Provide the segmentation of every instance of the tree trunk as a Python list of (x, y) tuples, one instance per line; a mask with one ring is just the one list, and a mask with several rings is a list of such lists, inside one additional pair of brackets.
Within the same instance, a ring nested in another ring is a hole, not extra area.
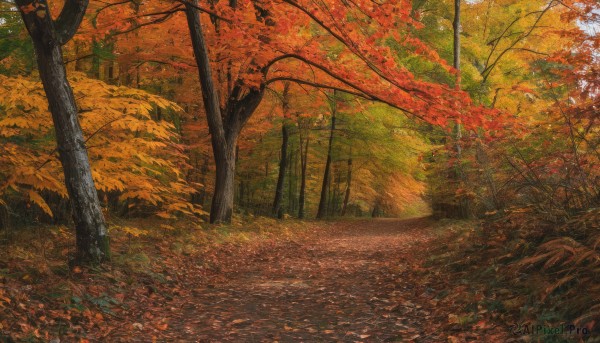
[[(461, 23), (461, 0), (454, 0), (454, 8), (455, 12), (453, 24), (453, 35), (454, 39), (453, 44), (454, 55), (453, 62), (453, 66), (458, 72), (456, 80), (456, 89), (461, 90), (461, 68), (460, 64), (461, 58), (461, 39), (460, 35)], [(457, 161), (456, 172), (457, 178), (464, 187), (465, 176), (463, 168), (461, 163), (462, 159), (462, 148), (461, 144), (462, 134), (462, 129), (460, 119), (456, 121), (455, 134), (456, 142), (455, 146)], [(470, 215), (470, 203), (469, 199), (464, 197), (459, 199), (459, 217), (464, 218), (468, 218)]]
[(286, 120), (289, 114), (289, 92), (290, 82), (285, 82), (281, 98), (282, 100), (282, 111), (284, 116), (282, 126), (282, 144), (280, 154), (280, 158), (278, 178), (275, 193), (272, 210), (272, 215), (281, 219), (283, 216), (282, 201), (283, 203), (283, 189), (285, 181), (285, 176), (287, 165), (287, 152), (289, 137), (289, 129), (287, 125)]
[(353, 161), (351, 157), (348, 159), (347, 166), (348, 170), (347, 171), (347, 182), (344, 200), (342, 209), (341, 216), (345, 216), (347, 211), (347, 206), (349, 201), (351, 190), (352, 170)]
[[(210, 223), (230, 223), (232, 214), (235, 189), (234, 184), (237, 140), (244, 125), (259, 105), (264, 94), (265, 87), (264, 83), (257, 89), (252, 88), (244, 89), (242, 84), (235, 84), (227, 97), (225, 108), (221, 108), (218, 88), (215, 84), (209, 55), (200, 19), (197, 0), (191, 0), (185, 3), (185, 12), (194, 54), (197, 66), (205, 111), (211, 137), (211, 141), (216, 167), (216, 176), (215, 191), (213, 197), (210, 216)], [(235, 1), (231, 0), (229, 5), (235, 8)], [(240, 98), (241, 93), (246, 95)]]
[(329, 142), (327, 158), (325, 168), (324, 176), (322, 185), (319, 205), (317, 215), (317, 219), (322, 219), (327, 213), (327, 199), (329, 182), (332, 157), (332, 143), (333, 143), (337, 109), (336, 106), (336, 94), (335, 90), (333, 94), (332, 107), (332, 113)]
[(287, 152), (289, 137), (289, 131), (286, 123), (282, 123), (282, 137), (281, 154), (279, 166), (278, 180), (276, 186), (274, 202), (273, 201), (272, 215), (277, 217), (281, 219), (283, 216), (283, 210), (282, 206), (283, 196), (283, 189), (285, 181), (285, 175), (287, 167), (287, 163), (288, 159)]
[(332, 204), (335, 197), (335, 190), (332, 186), (334, 178), (335, 172), (335, 164), (332, 164), (332, 171), (330, 171), (329, 184), (327, 188), (328, 190), (326, 212), (326, 217), (332, 217)]
[(243, 208), (243, 207), (247, 206), (244, 204), (245, 190), (245, 185), (246, 183), (243, 177), (240, 177), (241, 179), (239, 183), (238, 192), (238, 206)]
[[(453, 65), (458, 73), (456, 79), (456, 84), (455, 86), (458, 91), (461, 87), (461, 77), (460, 73), (461, 69), (460, 63), (461, 55), (461, 40), (460, 36), (461, 16), (460, 12), (461, 8), (461, 0), (454, 0), (455, 14), (453, 24)], [(462, 130), (460, 120), (458, 120), (455, 127), (456, 141), (456, 145), (455, 145), (457, 157), (460, 163), (462, 152), (462, 148), (460, 144), (460, 140), (462, 137)]]
[(0, 230), (4, 230), (6, 234), (7, 232), (8, 234), (10, 227), (10, 214), (8, 206), (4, 203), (0, 202)]
[[(454, 53), (453, 64), (454, 68), (460, 71), (460, 58), (461, 46), (460, 37), (461, 17), (460, 13), (461, 9), (461, 0), (454, 0), (454, 9), (453, 34), (454, 41), (453, 42)], [(457, 83), (460, 88), (460, 77), (457, 82)]]
[(377, 198), (374, 205), (371, 215), (372, 218), (376, 218), (381, 216), (380, 206), (381, 200), (380, 198)]
[(212, 201), (210, 216), (210, 223), (230, 222), (233, 208), (235, 163), (235, 141), (229, 143), (226, 138), (218, 95), (212, 76), (212, 72), (206, 44), (201, 24), (196, 1), (187, 2), (185, 12), (198, 70), (202, 91), (202, 95), (211, 137), (211, 142), (215, 159), (216, 173), (215, 189)]
[[(309, 135), (307, 134), (306, 140), (303, 144), (303, 139), (304, 138), (300, 137), (300, 145), (301, 167), (301, 181), (299, 198), (298, 205), (298, 215), (299, 219), (303, 219), (305, 215), (305, 208), (304, 210), (305, 202), (306, 184), (307, 168), (307, 164), (308, 150), (310, 139)], [(304, 143), (304, 149), (302, 148)]]
[[(76, 229), (76, 251), (75, 262), (87, 264), (100, 263), (110, 258), (107, 226), (103, 215), (92, 175), (84, 138), (78, 119), (78, 111), (73, 92), (67, 79), (61, 46), (70, 40), (79, 26), (87, 5), (87, 1), (66, 1), (61, 13), (55, 22), (51, 19), (46, 2), (42, 0), (35, 3), (36, 9), (29, 13), (21, 12), (23, 19), (33, 41), (39, 72), (48, 101), (54, 125), (59, 156), (62, 165)], [(22, 9), (29, 5), (25, 2), (18, 1), (17, 5)]]
[(76, 42), (75, 45), (75, 71), (81, 72), (82, 70), (83, 72), (83, 56), (80, 56), (81, 51), (80, 50), (81, 44), (80, 44)]
[(340, 198), (342, 193), (341, 190), (341, 178), (342, 170), (339, 164), (338, 165), (337, 174), (335, 195), (333, 214), (333, 215), (337, 215), (341, 210), (341, 204)]
[(235, 176), (235, 144), (233, 144), (228, 146), (228, 148), (223, 155), (215, 155), (216, 163), (216, 173), (215, 190), (212, 201), (210, 216), (210, 223), (219, 223), (221, 222), (230, 223), (233, 211), (235, 186), (234, 182)]
[(296, 169), (297, 163), (295, 163), (296, 157), (294, 153), (295, 150), (293, 144), (291, 146), (291, 150), (289, 154), (288, 162), (289, 166), (288, 171), (288, 207), (287, 212), (290, 213), (294, 212), (295, 208), (295, 195), (296, 175), (293, 174)]

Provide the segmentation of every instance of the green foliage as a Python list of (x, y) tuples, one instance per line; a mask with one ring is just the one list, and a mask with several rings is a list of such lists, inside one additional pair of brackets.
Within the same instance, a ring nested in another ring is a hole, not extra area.
[(24, 36), (24, 29), (22, 25), (20, 16), (11, 2), (0, 2), (0, 74), (9, 75), (29, 75), (34, 70), (35, 62), (33, 50), (33, 46), (31, 40)]

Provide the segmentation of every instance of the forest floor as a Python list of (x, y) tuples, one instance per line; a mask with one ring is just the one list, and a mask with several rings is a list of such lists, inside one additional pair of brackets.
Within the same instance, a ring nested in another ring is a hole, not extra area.
[(423, 292), (411, 276), (411, 266), (419, 265), (422, 253), (433, 237), (427, 219), (402, 221), (388, 220), (340, 222), (324, 231), (299, 241), (290, 241), (252, 259), (250, 263), (222, 275), (210, 284), (198, 287), (179, 315), (181, 319), (173, 328), (177, 338), (194, 337), (200, 340), (215, 341), (249, 342), (278, 341), (286, 342), (373, 341), (407, 341), (431, 335), (429, 323), (433, 302), (428, 301), (427, 296), (420, 297), (418, 293)]
[[(389, 220), (390, 219), (295, 224), (303, 227), (296, 234), (246, 237), (244, 242), (221, 242), (203, 251), (175, 249), (160, 242), (145, 243), (144, 250), (149, 257), (148, 245), (152, 245), (160, 261), (151, 256), (149, 264), (130, 265), (128, 270), (122, 263), (96, 270), (78, 270), (61, 274), (60, 267), (49, 267), (49, 272), (33, 274), (30, 268), (17, 268), (23, 261), (10, 260), (0, 267), (4, 274), (0, 279), (0, 333), (17, 340), (50, 340), (54, 343), (75, 341), (266, 342), (510, 342), (510, 329), (491, 317), (485, 309), (475, 310), (475, 316), (460, 316), (465, 304), (459, 301), (478, 296), (459, 287), (443, 269), (426, 267), (433, 249), (441, 248), (448, 236), (430, 219)], [(124, 249), (123, 244), (113, 244), (113, 250)]]

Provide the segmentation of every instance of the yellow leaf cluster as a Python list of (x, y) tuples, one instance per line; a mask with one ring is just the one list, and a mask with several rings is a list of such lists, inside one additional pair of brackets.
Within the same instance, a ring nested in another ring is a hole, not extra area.
[[(102, 200), (103, 195), (118, 195), (119, 201), (126, 201), (130, 208), (143, 208), (144, 213), (167, 213), (171, 215), (195, 215), (199, 209), (187, 201), (189, 194), (197, 191), (182, 178), (189, 166), (179, 136), (173, 124), (164, 120), (157, 120), (153, 116), (158, 107), (165, 111), (178, 112), (182, 110), (176, 103), (138, 89), (111, 85), (87, 77), (80, 73), (74, 73), (70, 79), (80, 111), (80, 119), (92, 165), (93, 177)], [(66, 198), (67, 194), (55, 147), (52, 119), (41, 83), (33, 79), (21, 77), (7, 77), (0, 74), (0, 200), (15, 197), (28, 200), (48, 215), (52, 216), (51, 207), (43, 196), (49, 192)]]

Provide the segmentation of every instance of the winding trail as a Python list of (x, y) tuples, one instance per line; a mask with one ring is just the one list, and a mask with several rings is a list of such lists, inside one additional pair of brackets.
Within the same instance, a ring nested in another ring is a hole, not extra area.
[(429, 317), (436, 302), (425, 287), (414, 284), (415, 266), (427, 256), (428, 244), (435, 237), (428, 219), (337, 222), (331, 227), (300, 242), (291, 241), (251, 257), (237, 268), (226, 272), (224, 277), (211, 283), (199, 285), (193, 292), (192, 296), (179, 312), (180, 322), (170, 328), (173, 341), (201, 342), (436, 342), (435, 332), (428, 332)]

